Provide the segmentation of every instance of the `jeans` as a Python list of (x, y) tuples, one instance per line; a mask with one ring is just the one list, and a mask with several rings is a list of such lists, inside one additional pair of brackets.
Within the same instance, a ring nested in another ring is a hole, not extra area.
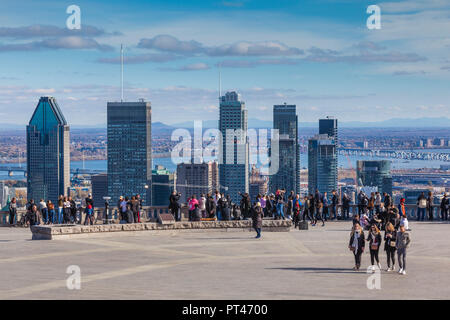
[(394, 247), (388, 247), (386, 251), (387, 257), (387, 266), (390, 267), (391, 267), (391, 261), (392, 263), (392, 267), (396, 266), (395, 265), (395, 254), (396, 248)]
[(58, 207), (58, 212), (56, 218), (56, 223), (58, 224), (62, 224), (63, 222), (63, 212), (64, 208), (62, 207)]
[(257, 238), (261, 237), (261, 228), (254, 228), (257, 233)]
[(428, 213), (428, 220), (432, 221), (433, 219), (433, 215), (434, 211), (433, 213), (434, 209), (433, 208), (429, 208), (427, 209)]
[(221, 220), (221, 215), (222, 217), (221, 212), (221, 211), (218, 207), (217, 209), (217, 220)]
[(277, 217), (282, 217), (283, 219), (285, 218), (284, 215), (284, 205), (282, 203), (278, 203), (276, 206), (277, 210)]
[(444, 220), (448, 220), (448, 209), (444, 208), (445, 209), (441, 209), (441, 219)]
[(302, 218), (303, 222), (304, 220), (305, 222), (307, 217), (310, 221), (311, 219), (311, 218), (309, 214), (309, 209), (304, 208), (306, 209), (303, 210), (303, 214)]
[(359, 268), (361, 264), (361, 259), (362, 251), (359, 247), (358, 250), (354, 252), (355, 264), (355, 266)]
[(342, 209), (342, 217), (344, 220), (348, 219), (349, 215), (349, 207), (345, 206), (343, 206)]
[(406, 248), (399, 248), (397, 251), (399, 266), (404, 270), (406, 270)]
[(48, 210), (47, 208), (43, 208), (41, 209), (42, 217), (44, 224), (47, 224), (49, 222), (48, 215)]
[(371, 261), (371, 265), (375, 265), (375, 260), (378, 264), (379, 262), (379, 248), (375, 250), (371, 249), (370, 250)]
[(331, 207), (331, 211), (332, 217), (330, 218), (335, 219), (337, 218), (337, 207), (336, 205), (332, 205)]
[(55, 219), (55, 211), (53, 208), (52, 210), (48, 210), (49, 214), (49, 222), (54, 223)]
[(418, 208), (417, 215), (417, 220), (419, 221), (423, 221), (425, 219), (426, 209), (427, 208)]

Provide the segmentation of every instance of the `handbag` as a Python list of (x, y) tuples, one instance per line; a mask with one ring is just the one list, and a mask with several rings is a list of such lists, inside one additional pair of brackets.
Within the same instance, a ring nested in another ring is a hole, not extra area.
[(378, 244), (372, 244), (371, 246), (371, 250), (377, 250), (378, 248)]

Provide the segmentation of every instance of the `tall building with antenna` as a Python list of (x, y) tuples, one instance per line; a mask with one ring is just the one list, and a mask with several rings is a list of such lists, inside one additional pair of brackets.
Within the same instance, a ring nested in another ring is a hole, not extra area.
[(249, 192), (249, 145), (247, 135), (247, 111), (245, 107), (245, 102), (242, 101), (240, 95), (234, 92), (227, 92), (224, 96), (220, 97), (220, 108), (219, 129), (222, 135), (222, 150), (219, 156), (219, 179), (222, 192), (229, 194), (233, 202), (239, 203), (240, 199), (239, 192)]
[(108, 143), (107, 154), (108, 177), (107, 175), (108, 194), (104, 196), (110, 196), (114, 201), (121, 196), (131, 196), (140, 194), (145, 204), (149, 205), (151, 201), (152, 156), (151, 149), (151, 103), (147, 102), (142, 99), (136, 102), (124, 102), (123, 89), (123, 47), (121, 47), (121, 102), (107, 102), (107, 139)]
[(142, 100), (137, 102), (107, 102), (107, 159), (108, 175), (107, 179), (108, 187), (108, 194), (113, 200), (117, 199), (121, 196), (130, 196), (140, 194), (145, 204), (149, 205), (151, 200), (152, 155), (151, 150), (151, 103)]

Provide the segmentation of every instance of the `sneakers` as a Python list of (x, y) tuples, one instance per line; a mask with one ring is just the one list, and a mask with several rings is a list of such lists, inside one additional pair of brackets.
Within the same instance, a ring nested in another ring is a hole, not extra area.
[(389, 266), (386, 270), (386, 272), (388, 272), (392, 271), (392, 268), (390, 267)]
[(404, 273), (403, 272), (403, 268), (400, 268), (398, 272), (400, 274)]
[(379, 269), (380, 271), (381, 269), (381, 264), (379, 262), (377, 265)]
[(406, 270), (403, 270), (401, 274), (404, 275), (406, 275)]

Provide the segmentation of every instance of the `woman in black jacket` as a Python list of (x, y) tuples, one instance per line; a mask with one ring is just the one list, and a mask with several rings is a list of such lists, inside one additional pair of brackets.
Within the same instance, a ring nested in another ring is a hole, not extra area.
[(380, 230), (375, 226), (377, 225), (372, 225), (370, 229), (369, 234), (367, 238), (367, 241), (369, 241), (369, 245), (371, 260), (371, 267), (373, 272), (375, 272), (375, 259), (378, 267), (381, 271), (381, 265), (379, 261), (379, 250), (381, 243), (381, 235)]
[[(384, 238), (385, 242), (384, 250), (386, 251), (387, 257), (387, 265), (388, 267), (386, 271), (388, 272), (396, 270), (395, 269), (395, 263), (396, 241), (396, 231), (392, 223), (388, 223), (385, 228), (385, 234)], [(391, 261), (392, 263), (392, 268), (391, 265)]]
[(252, 223), (253, 227), (257, 233), (256, 239), (261, 237), (261, 233), (263, 217), (263, 213), (260, 202), (257, 202), (254, 209), (252, 213)]
[(360, 269), (361, 261), (361, 256), (364, 251), (365, 245), (365, 241), (364, 232), (362, 228), (359, 224), (354, 224), (350, 235), (349, 243), (348, 248), (353, 252), (355, 260), (355, 267), (352, 269), (356, 271)]

